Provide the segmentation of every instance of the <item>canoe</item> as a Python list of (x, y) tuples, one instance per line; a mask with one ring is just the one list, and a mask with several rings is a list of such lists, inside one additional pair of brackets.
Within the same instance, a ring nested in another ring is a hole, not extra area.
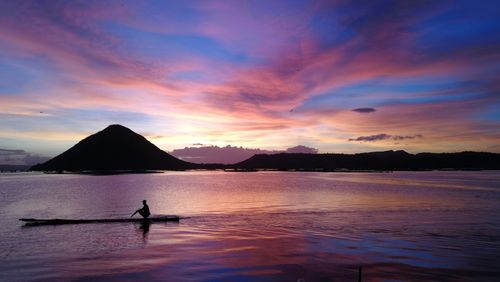
[(28, 218), (24, 218), (18, 219), (24, 222), (28, 225), (52, 225), (75, 224), (102, 223), (116, 223), (133, 222), (144, 223), (167, 222), (179, 222), (180, 218), (177, 216), (161, 216), (157, 217), (150, 217), (146, 219), (142, 218), (126, 218), (104, 219), (42, 219)]

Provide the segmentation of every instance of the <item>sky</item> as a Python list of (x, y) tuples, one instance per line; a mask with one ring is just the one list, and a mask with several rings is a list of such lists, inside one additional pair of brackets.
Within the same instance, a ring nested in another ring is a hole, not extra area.
[(0, 1), (0, 156), (13, 152), (32, 158), (57, 155), (87, 136), (101, 130), (110, 124), (121, 124), (143, 135), (160, 148), (169, 151), (198, 144), (224, 147), (228, 145), (267, 150), (282, 150), (299, 145), (318, 149), (318, 153), (333, 152), (349, 153), (395, 149), (413, 152), (500, 151), (500, 6), (497, 1), (176, 1)]

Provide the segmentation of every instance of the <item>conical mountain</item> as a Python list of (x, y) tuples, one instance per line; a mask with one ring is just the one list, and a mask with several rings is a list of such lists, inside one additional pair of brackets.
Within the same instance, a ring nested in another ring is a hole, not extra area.
[(48, 171), (57, 171), (61, 170), (72, 171), (92, 170), (97, 171), (120, 170), (180, 170), (193, 167), (195, 165), (178, 159), (170, 155), (157, 147), (142, 136), (123, 126), (115, 124), (109, 126), (103, 130), (87, 137), (66, 151), (44, 163), (33, 166), (31, 170)]

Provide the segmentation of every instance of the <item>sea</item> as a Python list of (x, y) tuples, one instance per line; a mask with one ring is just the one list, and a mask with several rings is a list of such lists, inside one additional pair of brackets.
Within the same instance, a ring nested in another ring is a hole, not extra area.
[[(253, 172), (186, 171), (142, 174), (100, 175), (23, 173), (0, 173), (0, 281), (329, 281), (500, 281), (500, 171), (444, 171), (367, 173), (353, 172), (289, 172), (267, 171)], [(146, 225), (139, 223), (112, 223), (46, 226), (25, 226), (18, 218), (69, 218), (73, 219), (126, 218), (143, 205), (141, 201), (146, 199), (153, 215), (179, 215), (180, 221)]]

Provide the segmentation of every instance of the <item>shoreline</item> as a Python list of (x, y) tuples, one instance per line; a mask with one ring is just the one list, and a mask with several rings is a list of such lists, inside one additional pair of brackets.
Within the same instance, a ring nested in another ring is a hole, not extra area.
[(175, 170), (94, 170), (72, 171), (63, 170), (61, 171), (38, 171), (32, 170), (0, 171), (0, 174), (25, 173), (56, 174), (69, 174), (92, 175), (96, 176), (105, 175), (137, 174), (159, 174), (167, 172), (181, 172), (216, 171), (233, 173), (234, 172), (244, 173), (257, 172), (313, 172), (336, 173), (382, 173), (405, 172), (420, 172), (443, 171), (498, 171), (500, 169), (482, 168), (461, 168), (423, 169), (395, 169), (391, 170), (357, 169), (324, 169), (320, 168), (316, 169), (236, 169), (219, 168), (215, 169), (197, 169)]

